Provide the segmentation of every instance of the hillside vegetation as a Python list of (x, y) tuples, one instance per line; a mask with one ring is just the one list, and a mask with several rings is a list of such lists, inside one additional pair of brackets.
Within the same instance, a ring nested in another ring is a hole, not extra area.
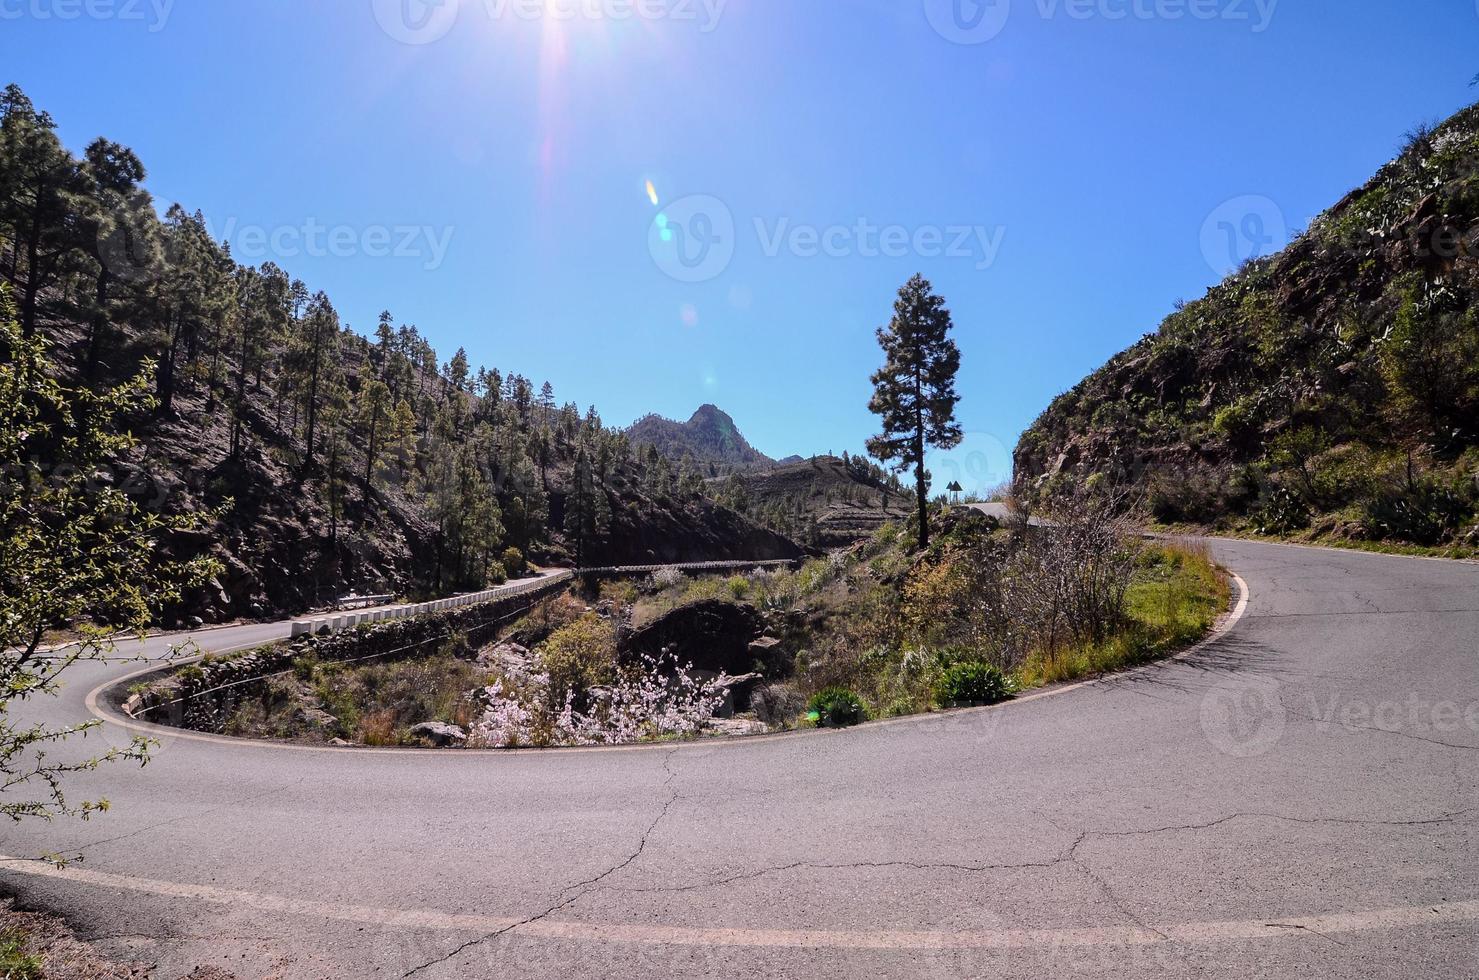
[(1047, 497), (1075, 483), (1114, 484), (1136, 488), (1147, 509), (1159, 520), (1262, 533), (1471, 549), (1478, 545), (1479, 383), (1479, 116), (1479, 105), (1410, 135), (1399, 157), (1321, 216), (1280, 254), (1251, 262), (1200, 300), (1178, 307), (1159, 328), (1055, 401), (1022, 438), (1016, 454), (1018, 493), (1026, 499)]
[(913, 506), (909, 494), (895, 475), (862, 458), (844, 453), (843, 457), (825, 456), (737, 473), (714, 482), (711, 492), (728, 506), (785, 535), (815, 549), (846, 547), (870, 537), (890, 520), (908, 520)]
[[(0, 278), (12, 291), (23, 336), (43, 338), (69, 391), (97, 391), (146, 375), (153, 404), (126, 420), (138, 443), (97, 479), (125, 490), (154, 513), (214, 515), (205, 527), (169, 536), (160, 547), (166, 558), (211, 556), (223, 571), (179, 607), (208, 620), (295, 612), (349, 592), (419, 594), (474, 589), (520, 572), (528, 561), (608, 563), (793, 557), (796, 545), (704, 497), (704, 485), (661, 458), (640, 458), (627, 435), (514, 371), (475, 366), (461, 349), (444, 360), (417, 328), (384, 313), (367, 338), (342, 322), (331, 300), (270, 262), (255, 268), (236, 263), (226, 245), (213, 240), (204, 217), (176, 204), (161, 215), (145, 185), (145, 167), (129, 148), (98, 138), (78, 157), (61, 144), (51, 118), (13, 85), (0, 94)], [(47, 478), (62, 461), (32, 453), (26, 479)]]

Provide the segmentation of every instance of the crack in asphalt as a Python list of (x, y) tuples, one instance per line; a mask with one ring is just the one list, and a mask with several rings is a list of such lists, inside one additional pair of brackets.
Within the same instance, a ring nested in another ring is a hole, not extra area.
[(1276, 928), (1308, 932), (1337, 946), (1346, 946), (1347, 944), (1339, 942), (1332, 937), (1308, 925), (1293, 923), (1269, 922), (1264, 924), (1270, 928)]
[(1290, 715), (1315, 724), (1317, 728), (1339, 727), (1347, 734), (1354, 734), (1360, 732), (1371, 734), (1387, 735), (1453, 749), (1479, 751), (1479, 745), (1451, 742), (1394, 729), (1388, 729), (1370, 725), (1358, 725), (1324, 719), (1299, 711), (1285, 708)]
[[(1057, 857), (1049, 860), (992, 864), (968, 864), (948, 862), (918, 862), (903, 860), (846, 862), (820, 862), (802, 861), (767, 867), (722, 878), (679, 885), (643, 888), (603, 886), (589, 889), (628, 894), (668, 894), (718, 888), (797, 870), (859, 870), (901, 868), (925, 871), (956, 871), (967, 873), (1026, 870), (1046, 870), (1068, 863), (1081, 864), (1077, 856), (1078, 849), (1091, 837), (1127, 837), (1207, 830), (1241, 819), (1265, 819), (1309, 825), (1331, 824), (1344, 825), (1410, 827), (1448, 824), (1469, 813), (1479, 811), (1479, 806), (1456, 810), (1438, 817), (1410, 820), (1389, 820), (1338, 817), (1304, 818), (1257, 811), (1238, 812), (1204, 822), (1172, 825), (1146, 829), (1125, 831), (1095, 830), (1074, 831), (1055, 823), (1056, 828), (1066, 833), (1078, 833), (1078, 837)], [(1148, 931), (1161, 935), (1154, 928), (1136, 922)]]
[(449, 962), (468, 950), (544, 919), (571, 906), (593, 891), (600, 888), (600, 882), (628, 867), (641, 857), (651, 836), (666, 817), (675, 803), (680, 799), (680, 794), (671, 787), (678, 774), (671, 766), (678, 750), (675, 746), (665, 755), (662, 766), (667, 775), (662, 787), (670, 794), (658, 813), (641, 836), (635, 849), (627, 858), (598, 875), (562, 888), (561, 893), (577, 892), (539, 913), (461, 944), (446, 954), (424, 963), (402, 974), (403, 980), (440, 964)]
[(1117, 912), (1143, 930), (1156, 936), (1163, 941), (1175, 945), (1167, 934), (1151, 926), (1140, 916), (1131, 910), (1125, 900), (1118, 896), (1106, 881), (1078, 857), (1077, 851), (1091, 835), (1086, 830), (1068, 851), (1068, 860), (1086, 877), (1096, 885)]
[(686, 885), (645, 888), (620, 888), (604, 887), (599, 890), (628, 894), (670, 894), (717, 888), (796, 870), (877, 870), (893, 868), (906, 868), (914, 870), (939, 870), (981, 873), (997, 871), (1049, 869), (1065, 862), (1066, 858), (1061, 857), (1049, 861), (983, 865), (897, 861), (851, 862), (822, 863), (805, 861), (769, 867), (716, 880), (692, 883)]

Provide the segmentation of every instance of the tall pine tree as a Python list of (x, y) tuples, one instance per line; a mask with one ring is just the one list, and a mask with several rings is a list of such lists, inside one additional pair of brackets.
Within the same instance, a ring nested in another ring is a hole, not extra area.
[(960, 352), (949, 335), (954, 323), (943, 298), (935, 294), (930, 283), (920, 275), (913, 276), (900, 291), (889, 326), (878, 331), (878, 340), (886, 358), (884, 366), (871, 378), (875, 389), (869, 408), (882, 419), (883, 432), (867, 442), (870, 454), (894, 465), (896, 472), (914, 470), (919, 520), (919, 546), (929, 546), (928, 502), (929, 476), (924, 460), (929, 447), (949, 449), (959, 445), (964, 435), (953, 414), (959, 401), (954, 380), (960, 365)]

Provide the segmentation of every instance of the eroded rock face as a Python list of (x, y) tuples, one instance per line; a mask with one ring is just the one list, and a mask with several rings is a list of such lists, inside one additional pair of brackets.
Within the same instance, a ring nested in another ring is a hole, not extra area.
[(643, 655), (659, 658), (671, 653), (683, 667), (691, 664), (698, 673), (724, 673), (735, 676), (751, 673), (755, 667), (755, 655), (750, 647), (762, 633), (763, 623), (757, 610), (750, 606), (714, 600), (705, 600), (678, 608), (645, 627), (630, 634), (623, 643), (622, 656), (633, 659)]

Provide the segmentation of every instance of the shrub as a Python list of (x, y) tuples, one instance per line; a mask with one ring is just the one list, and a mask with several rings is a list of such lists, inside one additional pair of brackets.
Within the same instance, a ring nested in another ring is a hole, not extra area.
[(553, 632), (540, 651), (543, 666), (550, 679), (550, 695), (561, 704), (572, 692), (580, 700), (591, 687), (609, 682), (614, 677), (616, 665), (614, 629), (610, 623), (593, 614), (589, 614)]
[(979, 662), (967, 662), (954, 665), (946, 669), (936, 684), (936, 698), (944, 706), (994, 704), (1010, 698), (1014, 692), (1012, 683), (1000, 670), (988, 664)]
[(1309, 509), (1296, 493), (1286, 487), (1274, 487), (1262, 497), (1252, 515), (1257, 525), (1258, 532), (1267, 535), (1281, 535), (1309, 527), (1311, 517)]
[(742, 575), (737, 575), (727, 579), (727, 587), (734, 600), (743, 602), (748, 596), (752, 586), (750, 579)]
[(651, 588), (655, 591), (661, 591), (682, 583), (684, 579), (683, 573), (678, 568), (666, 567), (653, 573), (651, 577)]
[(1398, 539), (1429, 546), (1440, 544), (1460, 530), (1472, 512), (1472, 506), (1462, 493), (1431, 480), (1418, 480), (1411, 485), (1387, 490), (1364, 502), (1363, 508), (1369, 529), (1378, 537)]
[(522, 552), (517, 547), (509, 547), (503, 553), (501, 559), (502, 564), (510, 576), (522, 576), (528, 569)]
[(360, 742), (366, 745), (379, 747), (396, 745), (396, 713), (392, 710), (384, 709), (366, 714), (359, 723), (357, 733)]
[(808, 714), (812, 721), (821, 727), (837, 728), (854, 726), (861, 723), (867, 719), (867, 711), (860, 697), (852, 691), (844, 688), (836, 687), (823, 690), (812, 697), (808, 704)]

